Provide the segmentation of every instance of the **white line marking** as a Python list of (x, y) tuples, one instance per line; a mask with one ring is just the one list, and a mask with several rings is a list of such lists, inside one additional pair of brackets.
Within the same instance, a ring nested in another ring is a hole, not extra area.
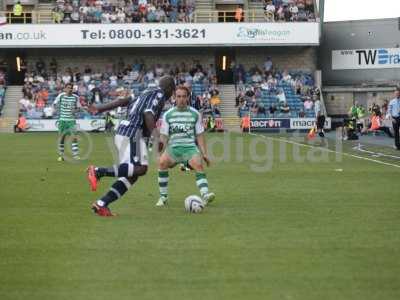
[(363, 145), (359, 143), (359, 144), (351, 149), (366, 153), (370, 154), (377, 157), (388, 157), (396, 159), (400, 159), (400, 157), (398, 156), (391, 155), (378, 152), (369, 151), (369, 150), (362, 149)]
[(249, 133), (250, 135), (257, 136), (272, 140), (273, 141), (279, 141), (301, 146), (311, 148), (316, 148), (329, 152), (343, 155), (355, 158), (360, 159), (377, 163), (398, 168), (400, 168), (400, 165), (398, 165), (381, 161), (352, 154), (351, 154), (344, 152), (340, 152), (325, 148), (311, 145), (304, 144), (284, 139), (285, 138), (279, 138), (268, 137), (263, 135), (251, 133)]

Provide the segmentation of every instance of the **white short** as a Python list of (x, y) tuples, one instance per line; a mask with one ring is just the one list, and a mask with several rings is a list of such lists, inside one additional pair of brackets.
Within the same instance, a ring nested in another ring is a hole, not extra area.
[(146, 144), (144, 138), (139, 138), (138, 143), (134, 140), (136, 139), (120, 135), (116, 135), (114, 141), (115, 144), (118, 150), (119, 160), (119, 164), (126, 163), (131, 163), (135, 165), (148, 165), (148, 153)]

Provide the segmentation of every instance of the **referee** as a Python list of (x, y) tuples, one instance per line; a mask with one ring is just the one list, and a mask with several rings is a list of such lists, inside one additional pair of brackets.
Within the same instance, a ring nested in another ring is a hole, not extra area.
[(400, 140), (399, 136), (400, 120), (400, 87), (397, 87), (394, 94), (395, 98), (390, 101), (386, 118), (391, 118), (392, 120), (393, 127), (395, 139), (395, 148), (400, 151)]

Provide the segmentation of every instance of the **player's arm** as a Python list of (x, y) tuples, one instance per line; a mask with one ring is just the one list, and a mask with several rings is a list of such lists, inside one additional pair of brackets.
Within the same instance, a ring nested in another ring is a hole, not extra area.
[(58, 106), (60, 101), (61, 96), (61, 92), (56, 98), (53, 103), (54, 104), (52, 104), (54, 108), (55, 110)]
[(204, 134), (204, 128), (202, 122), (202, 118), (200, 114), (198, 114), (198, 119), (197, 119), (195, 127), (196, 141), (202, 157), (208, 166), (210, 165), (210, 161), (208, 157), (206, 144)]
[(160, 138), (158, 148), (159, 152), (161, 153), (165, 150), (168, 143), (169, 137), (169, 123), (168, 123), (166, 118), (166, 114), (164, 114), (161, 125), (159, 135), (160, 133)]
[(153, 132), (156, 127), (156, 124), (157, 120), (155, 116), (156, 116), (156, 112), (160, 105), (158, 100), (157, 98), (148, 102), (145, 108), (143, 115), (144, 122), (145, 128), (147, 132), (150, 136), (153, 135), (154, 132)]
[(117, 98), (117, 99), (105, 104), (97, 104), (99, 105), (93, 104), (88, 107), (89, 112), (90, 112), (93, 114), (101, 113), (103, 112), (112, 110), (118, 107), (124, 107), (128, 105), (130, 101), (130, 98)]

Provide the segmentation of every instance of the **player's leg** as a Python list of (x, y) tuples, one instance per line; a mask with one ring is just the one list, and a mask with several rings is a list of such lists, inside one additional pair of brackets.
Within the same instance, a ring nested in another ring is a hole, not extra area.
[(191, 157), (189, 161), (189, 165), (193, 168), (195, 172), (196, 182), (197, 187), (199, 188), (200, 194), (202, 198), (206, 205), (211, 202), (215, 199), (215, 194), (209, 191), (208, 182), (205, 171), (204, 170), (202, 159), (199, 151), (196, 146), (195, 149), (190, 150), (189, 154)]
[(95, 213), (99, 215), (104, 217), (115, 216), (111, 211), (108, 206), (123, 196), (137, 180), (139, 176), (134, 176), (129, 178), (121, 177), (113, 183), (108, 192), (95, 202), (92, 204), (92, 208)]
[[(147, 167), (148, 163), (147, 158), (147, 151), (145, 142), (141, 138), (137, 143), (126, 137), (116, 135), (116, 144), (121, 156), (119, 158), (121, 163), (118, 168), (118, 172), (117, 176), (119, 177), (112, 185), (107, 193), (94, 203), (92, 204), (92, 208), (97, 215), (104, 216), (113, 216), (108, 206), (115, 201), (122, 197), (137, 180), (139, 176), (144, 175), (147, 171)], [(129, 170), (121, 176), (122, 171), (120, 171), (122, 165), (132, 165), (129, 169), (133, 169), (131, 174)], [(124, 147), (126, 138), (129, 141), (128, 146)], [(128, 173), (132, 175), (124, 176)], [(135, 168), (137, 173), (134, 172)]]
[[(87, 169), (87, 177), (91, 187), (92, 191), (94, 191), (97, 189), (98, 181), (103, 177), (124, 177), (129, 178), (137, 176), (142, 176), (146, 174), (147, 170), (147, 164), (141, 164), (134, 161), (136, 155), (132, 154), (136, 152), (138, 153), (140, 152), (142, 153), (147, 152), (146, 145), (143, 146), (143, 141), (137, 143), (130, 139), (126, 137), (120, 135), (116, 135), (114, 141), (115, 144), (118, 151), (118, 155), (120, 162), (118, 165), (114, 165), (110, 167), (100, 167), (91, 165)], [(141, 140), (139, 137), (139, 141)]]
[(62, 133), (59, 135), (58, 144), (58, 152), (59, 158), (58, 156), (58, 161), (64, 161), (65, 143), (65, 141), (67, 134), (63, 132), (59, 132)]
[(157, 203), (156, 202), (156, 206), (160, 207), (165, 206), (168, 202), (168, 188), (169, 174), (168, 169), (173, 167), (176, 165), (176, 161), (170, 155), (168, 150), (166, 150), (161, 156), (159, 160), (158, 167), (159, 168), (158, 173), (158, 181), (160, 197)]
[(71, 121), (70, 127), (70, 131), (72, 138), (71, 148), (73, 157), (74, 159), (78, 160), (80, 159), (79, 155), (79, 151), (78, 136), (76, 130), (76, 123), (75, 121)]

